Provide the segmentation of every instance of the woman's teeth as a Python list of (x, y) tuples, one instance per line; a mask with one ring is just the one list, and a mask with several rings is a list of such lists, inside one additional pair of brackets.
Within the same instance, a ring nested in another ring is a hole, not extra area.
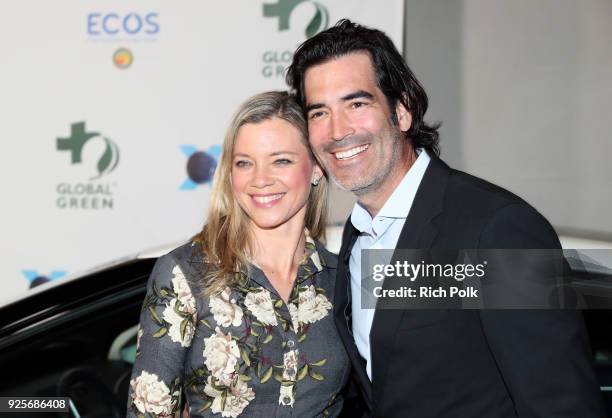
[(264, 204), (276, 200), (280, 199), (283, 195), (282, 193), (278, 194), (263, 196), (253, 196), (253, 198), (256, 202)]

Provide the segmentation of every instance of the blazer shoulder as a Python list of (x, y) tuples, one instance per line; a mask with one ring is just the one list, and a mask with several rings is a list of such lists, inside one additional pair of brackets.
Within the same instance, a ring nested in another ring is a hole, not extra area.
[(453, 194), (455, 198), (457, 194), (463, 195), (463, 199), (469, 199), (479, 204), (485, 203), (489, 206), (497, 208), (512, 204), (528, 204), (525, 200), (510, 191), (481, 178), (475, 176), (458, 170), (451, 169), (448, 186), (448, 194)]
[(509, 207), (523, 207), (527, 208), (535, 215), (541, 216), (530, 204), (520, 197), (510, 191), (483, 179), (460, 171), (451, 169), (444, 199), (444, 207), (451, 212), (466, 219), (475, 219), (486, 220), (497, 215), (502, 210)]
[(479, 240), (479, 246), (501, 248), (559, 248), (559, 243), (556, 233), (546, 218), (526, 201), (508, 190), (477, 177), (460, 171), (451, 169), (451, 173), (446, 195), (447, 207), (451, 207), (465, 219), (478, 219), (481, 226), (481, 232)]

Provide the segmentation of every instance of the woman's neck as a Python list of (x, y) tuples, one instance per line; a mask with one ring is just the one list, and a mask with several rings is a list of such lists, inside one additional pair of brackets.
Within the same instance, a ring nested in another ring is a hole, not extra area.
[(256, 226), (253, 231), (254, 242), (255, 241), (253, 258), (259, 266), (275, 266), (284, 271), (291, 266), (297, 265), (302, 261), (305, 245), (305, 237), (303, 224), (295, 224), (293, 225), (284, 225), (278, 228), (266, 230), (258, 229)]
[(254, 251), (253, 258), (255, 262), (264, 272), (266, 276), (282, 298), (287, 301), (297, 274), (297, 269), (303, 258), (305, 249), (305, 240), (304, 227), (303, 222), (282, 225), (281, 227), (273, 229), (265, 230), (254, 227), (253, 231), (254, 245)]

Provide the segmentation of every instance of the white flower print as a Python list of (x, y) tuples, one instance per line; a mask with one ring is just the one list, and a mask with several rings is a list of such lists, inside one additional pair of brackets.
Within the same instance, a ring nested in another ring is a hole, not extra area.
[(212, 383), (212, 377), (209, 376), (204, 391), (207, 395), (214, 398), (211, 407), (212, 413), (216, 414), (221, 413), (222, 417), (237, 417), (242, 413), (244, 409), (255, 397), (254, 391), (248, 387), (247, 383), (237, 378), (233, 383), (226, 388), (227, 392), (224, 407), (222, 410), (222, 405), (223, 391), (216, 389)]
[[(179, 343), (184, 347), (189, 347), (193, 337), (195, 329), (194, 325), (197, 319), (196, 303), (186, 279), (179, 266), (175, 266), (172, 271), (174, 275), (172, 281), (174, 294), (178, 295), (170, 300), (163, 312), (163, 319), (170, 324), (168, 333), (172, 341)], [(187, 322), (184, 326), (184, 337), (181, 336), (181, 325), (185, 319)], [(187, 319), (175, 311), (190, 315)]]
[(235, 367), (240, 356), (240, 351), (236, 343), (232, 338), (231, 333), (225, 335), (218, 327), (214, 330), (217, 332), (204, 340), (205, 347), (203, 353), (205, 360), (205, 364), (213, 376), (225, 384), (231, 380)]
[(294, 332), (298, 332), (299, 325), (305, 323), (313, 323), (327, 316), (329, 310), (332, 309), (332, 305), (324, 294), (317, 294), (314, 285), (309, 285), (306, 290), (299, 292), (297, 306), (293, 303), (288, 303), (288, 308), (292, 321)]
[(174, 279), (172, 279), (173, 289), (177, 296), (177, 298), (181, 305), (179, 309), (183, 312), (187, 312), (193, 314), (196, 310), (196, 302), (191, 292), (191, 290), (183, 273), (178, 265), (173, 268)]
[[(315, 251), (311, 254), (310, 258), (315, 266), (317, 270), (317, 271), (321, 271), (323, 268), (320, 258), (319, 253)], [(312, 241), (313, 243), (314, 246), (314, 241)]]
[(293, 388), (294, 390), (294, 384), (285, 385), (281, 384), (280, 390), (279, 401), (279, 405), (281, 405), (293, 407), (295, 400), (294, 394)]
[(235, 299), (230, 299), (231, 291), (229, 287), (223, 290), (220, 294), (210, 297), (209, 306), (216, 322), (223, 327), (227, 327), (232, 326), (237, 327), (241, 325), (243, 316), (243, 312), (240, 306), (237, 305)]
[(298, 332), (299, 324), (298, 308), (293, 303), (289, 303), (287, 306), (291, 317), (293, 330), (296, 334)]
[(291, 350), (291, 351), (284, 353), (283, 360), (284, 358), (283, 380), (291, 380), (295, 381), (296, 380), (298, 364), (298, 354), (299, 354), (298, 350)]
[(259, 321), (265, 325), (277, 326), (278, 324), (275, 314), (270, 292), (264, 289), (264, 290), (256, 292), (249, 292), (246, 296), (244, 301), (245, 305)]
[(332, 309), (332, 305), (324, 294), (317, 294), (314, 285), (309, 285), (306, 291), (300, 291), (298, 299), (298, 320), (302, 323), (314, 323), (328, 315), (328, 311)]
[[(184, 347), (189, 347), (191, 343), (194, 333), (194, 327), (192, 321), (183, 317), (176, 313), (172, 305), (167, 305), (163, 312), (163, 319), (170, 324), (168, 333), (172, 341), (179, 343)], [(181, 324), (185, 319), (187, 321), (184, 332), (184, 338), (181, 337)], [(175, 299), (170, 304), (176, 304)]]
[(137, 334), (137, 340), (136, 349), (138, 352), (140, 345), (141, 339), (144, 333), (144, 332), (139, 324)]
[(171, 416), (173, 408), (172, 399), (169, 389), (164, 382), (160, 380), (158, 376), (154, 374), (143, 371), (138, 377), (130, 381), (132, 402), (141, 413), (153, 413), (160, 417)]
[(279, 396), (279, 404), (281, 405), (293, 407), (295, 401), (294, 394), (294, 385), (287, 382), (288, 381), (295, 382), (297, 378), (298, 361), (299, 361), (298, 355), (300, 351), (296, 350), (292, 350), (283, 354), (283, 372), (282, 377), (285, 382), (281, 384)]

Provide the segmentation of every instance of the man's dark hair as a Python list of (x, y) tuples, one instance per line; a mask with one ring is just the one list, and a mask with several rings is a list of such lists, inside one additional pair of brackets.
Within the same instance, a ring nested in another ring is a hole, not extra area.
[(304, 75), (308, 68), (352, 53), (367, 52), (371, 58), (378, 86), (385, 95), (392, 115), (392, 122), (397, 125), (398, 121), (394, 110), (398, 99), (412, 115), (412, 123), (407, 135), (415, 148), (423, 148), (432, 154), (439, 155), (439, 123), (429, 125), (422, 119), (428, 107), (428, 98), (423, 88), (407, 65), (389, 37), (381, 31), (365, 27), (343, 18), (332, 27), (307, 40), (299, 46), (294, 55), (292, 63), (288, 69), (286, 81), (296, 95), (301, 105), (305, 108)]

